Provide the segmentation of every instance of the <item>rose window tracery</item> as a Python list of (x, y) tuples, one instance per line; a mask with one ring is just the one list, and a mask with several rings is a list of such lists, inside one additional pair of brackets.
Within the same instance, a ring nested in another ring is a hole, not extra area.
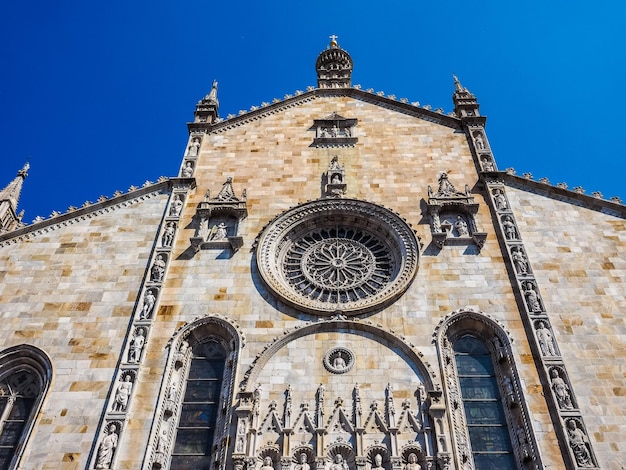
[(394, 300), (408, 287), (417, 269), (418, 245), (412, 230), (401, 218), (384, 208), (360, 201), (343, 199), (339, 200), (320, 200), (304, 204), (281, 215), (265, 229), (261, 236), (257, 250), (257, 259), (261, 276), (268, 287), (288, 303), (302, 310), (317, 313), (333, 313), (337, 311), (347, 314), (359, 313)]

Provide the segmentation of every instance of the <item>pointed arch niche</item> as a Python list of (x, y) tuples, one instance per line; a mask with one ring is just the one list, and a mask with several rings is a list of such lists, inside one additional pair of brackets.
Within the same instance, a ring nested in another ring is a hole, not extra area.
[(298, 468), (304, 458), (312, 470), (334, 467), (352, 470), (364, 470), (372, 467), (378, 454), (385, 470), (401, 470), (413, 453), (424, 469), (436, 459), (438, 451), (438, 432), (433, 423), (439, 413), (440, 386), (435, 372), (410, 343), (390, 330), (386, 330), (370, 322), (338, 316), (331, 319), (310, 323), (286, 331), (259, 353), (242, 381), (237, 411), (237, 434), (233, 455), (234, 469), (261, 469), (269, 466), (264, 463), (269, 456), (274, 468), (284, 470)]
[(156, 413), (150, 436), (149, 445), (144, 458), (143, 469), (175, 469), (198, 468), (225, 469), (227, 464), (226, 456), (236, 369), (240, 351), (244, 344), (244, 339), (238, 327), (229, 320), (218, 315), (209, 315), (185, 325), (174, 335), (169, 344), (169, 352)]
[(52, 374), (52, 364), (47, 354), (41, 350), (31, 345), (20, 345), (6, 349), (0, 353), (0, 469), (12, 469), (17, 468), (35, 424), (35, 418), (39, 412), (50, 385)]
[(453, 445), (452, 452), (457, 468), (484, 470), (543, 469), (538, 453), (518, 373), (513, 358), (510, 339), (503, 327), (483, 313), (466, 309), (453, 312), (440, 323), (436, 331), (436, 338), (441, 370), (444, 383), (445, 401), (448, 405)]

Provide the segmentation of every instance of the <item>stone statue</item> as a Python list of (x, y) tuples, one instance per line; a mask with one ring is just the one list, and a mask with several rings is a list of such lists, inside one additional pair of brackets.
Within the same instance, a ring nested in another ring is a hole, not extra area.
[(529, 263), (526, 257), (520, 248), (517, 248), (512, 250), (511, 254), (513, 262), (516, 268), (517, 273), (524, 275), (528, 274)]
[(506, 398), (509, 405), (513, 405), (516, 402), (515, 397), (515, 393), (513, 383), (510, 377), (506, 376), (504, 376), (503, 381), (504, 387), (506, 394)]
[(554, 392), (556, 398), (559, 406), (562, 409), (572, 409), (574, 408), (572, 403), (569, 386), (565, 382), (559, 375), (558, 370), (553, 368), (550, 372), (551, 378), (551, 387)]
[(141, 320), (149, 318), (152, 313), (155, 304), (156, 298), (152, 289), (148, 289), (144, 294), (143, 305), (140, 315)]
[(168, 222), (165, 227), (163, 231), (162, 240), (161, 238), (162, 246), (165, 247), (171, 247), (172, 244), (175, 231), (175, 226), (174, 222)]
[(188, 178), (192, 176), (194, 171), (192, 163), (189, 161), (188, 160), (185, 164), (185, 165), (181, 172), (181, 175)]
[(158, 255), (152, 266), (151, 271), (151, 281), (156, 282), (162, 282), (165, 271), (166, 263), (162, 255)]
[(508, 209), (508, 205), (505, 197), (502, 191), (498, 190), (497, 189), (494, 193), (494, 201), (497, 209), (500, 210), (504, 210)]
[(404, 470), (421, 470), (421, 466), (417, 462), (417, 455), (414, 453), (410, 453), (408, 457), (408, 463), (404, 466)]
[(541, 351), (544, 356), (556, 356), (557, 354), (555, 348), (552, 334), (550, 330), (545, 327), (545, 323), (543, 321), (539, 321), (537, 326), (536, 331), (537, 338), (540, 346)]
[(567, 422), (567, 432), (570, 446), (572, 450), (577, 463), (581, 467), (585, 467), (587, 468), (595, 466), (591, 458), (591, 456), (587, 447), (587, 437), (582, 430), (578, 428), (576, 421), (570, 418)]
[(495, 168), (493, 163), (490, 157), (488, 156), (483, 156), (481, 159), (484, 172), (485, 171), (495, 171)]
[(481, 134), (480, 133), (476, 133), (478, 134), (475, 134), (475, 140), (476, 146), (478, 150), (484, 150), (485, 148), (485, 143), (483, 138)]
[(274, 466), (271, 457), (267, 456), (266, 456), (263, 461), (263, 465), (261, 466), (261, 470), (274, 470)]
[(517, 231), (517, 230), (514, 223), (511, 219), (511, 218), (507, 216), (502, 219), (502, 224), (505, 234), (506, 239), (510, 240), (514, 240), (518, 238)]
[(130, 375), (126, 375), (123, 382), (118, 385), (115, 395), (115, 399), (112, 407), (112, 411), (122, 412), (126, 411), (130, 395), (132, 391), (132, 383)]
[(213, 227), (212, 231), (213, 233), (210, 239), (214, 241), (216, 241), (223, 240), (227, 238), (227, 228), (225, 224), (221, 223), (216, 226)]
[(193, 157), (197, 157), (200, 146), (200, 143), (198, 138), (194, 138), (188, 148), (188, 151), (187, 156)]
[(341, 175), (337, 173), (335, 173), (334, 175), (333, 173), (331, 180), (331, 184), (341, 184)]
[(306, 453), (302, 452), (299, 456), (299, 463), (295, 465), (294, 470), (310, 470), (310, 466), (307, 462), (307, 457)]
[(169, 216), (176, 217), (177, 217), (181, 214), (183, 206), (183, 202), (181, 199), (180, 195), (176, 195), (170, 206)]
[(345, 369), (346, 367), (346, 363), (341, 353), (339, 351), (333, 361), (333, 368), (338, 369)]
[(455, 228), (459, 237), (462, 237), (469, 236), (469, 233), (467, 224), (463, 218), (462, 216), (458, 215), (457, 220), (454, 225)]
[(527, 282), (525, 286), (525, 292), (524, 292), (529, 310), (533, 313), (538, 313), (542, 312), (542, 310), (538, 295), (534, 288), (533, 283)]
[(340, 454), (336, 454), (334, 458), (334, 462), (330, 465), (330, 470), (348, 470), (348, 466), (346, 462), (344, 460), (342, 455)]
[(384, 470), (383, 466), (382, 465), (383, 458), (382, 457), (380, 454), (376, 454), (374, 457), (374, 461), (372, 466), (372, 470)]
[(114, 453), (118, 443), (118, 436), (115, 425), (111, 424), (108, 429), (108, 433), (103, 439), (99, 446), (96, 461), (96, 469), (110, 469)]
[(141, 355), (145, 342), (145, 337), (143, 332), (143, 328), (138, 328), (136, 334), (132, 340), (129, 351), (128, 358), (128, 363), (137, 363), (140, 361)]

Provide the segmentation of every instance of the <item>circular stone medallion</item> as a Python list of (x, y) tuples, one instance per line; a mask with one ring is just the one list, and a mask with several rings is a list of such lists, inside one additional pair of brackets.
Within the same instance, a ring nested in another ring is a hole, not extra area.
[(261, 277), (269, 289), (290, 305), (310, 313), (321, 314), (331, 314), (338, 311), (344, 314), (360, 314), (388, 304), (396, 299), (407, 289), (416, 274), (419, 254), (418, 243), (412, 230), (403, 220), (391, 211), (373, 204), (351, 199), (331, 199), (309, 202), (288, 211), (277, 217), (262, 233), (257, 248), (257, 260)]

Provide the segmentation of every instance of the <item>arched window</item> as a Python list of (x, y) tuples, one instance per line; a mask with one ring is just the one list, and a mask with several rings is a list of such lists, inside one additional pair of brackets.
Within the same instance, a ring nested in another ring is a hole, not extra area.
[(0, 470), (9, 470), (17, 467), (31, 430), (34, 424), (34, 419), (49, 385), (51, 374), (51, 364), (47, 356), (39, 350), (31, 346), (24, 345), (10, 348), (0, 353)]
[(467, 334), (455, 340), (453, 348), (460, 389), (461, 398), (465, 414), (475, 468), (483, 470), (498, 470), (517, 469), (516, 465), (493, 362), (491, 354), (485, 344), (476, 337)]
[(215, 340), (210, 340), (193, 346), (190, 366), (185, 386), (170, 468), (175, 469), (198, 468), (210, 468), (213, 443), (222, 387), (225, 362), (227, 354), (223, 346)]

